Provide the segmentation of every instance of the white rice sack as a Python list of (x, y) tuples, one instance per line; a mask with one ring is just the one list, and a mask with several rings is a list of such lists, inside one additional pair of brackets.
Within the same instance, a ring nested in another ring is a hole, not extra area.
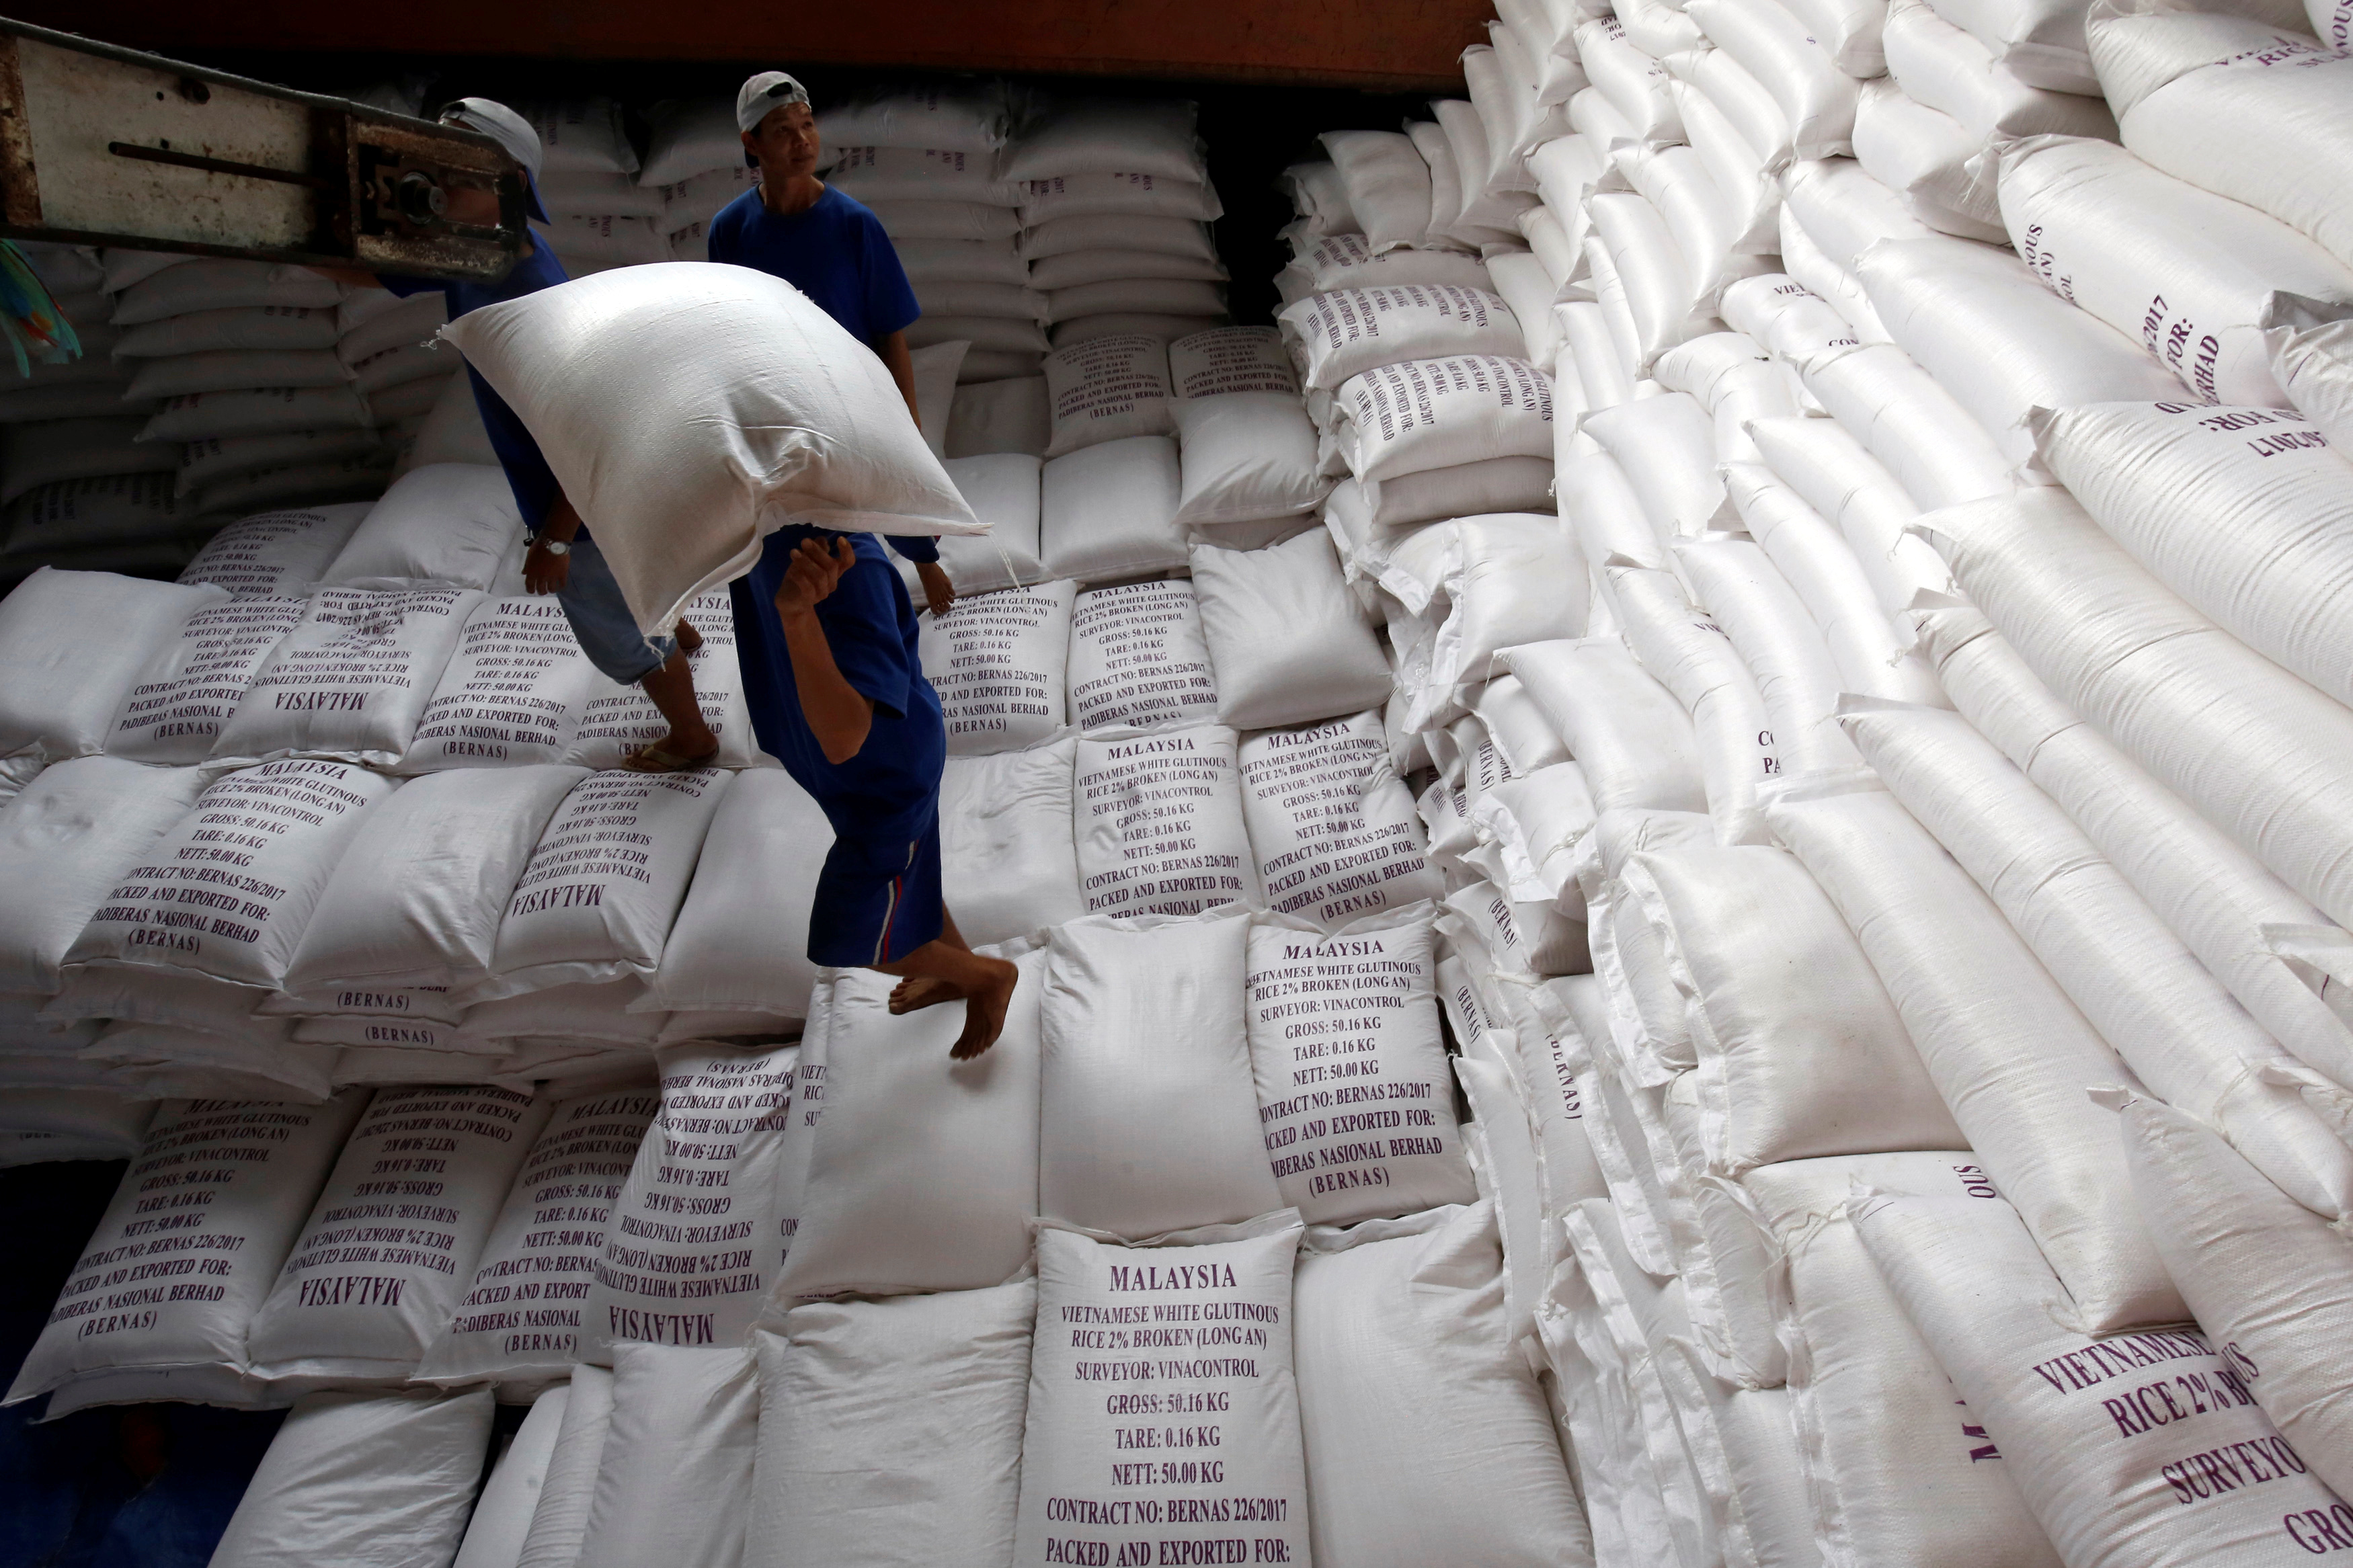
[(1074, 582), (1060, 580), (1032, 586), (959, 597), (945, 616), (924, 616), (919, 644), (923, 672), (940, 699), (951, 755), (976, 755), (1031, 747), (1062, 728), (1071, 610), (1079, 587)]
[(939, 809), (944, 886), (958, 930), (968, 943), (1007, 942), (1084, 915), (1073, 834), (1072, 787), (1079, 742), (1073, 735), (1027, 751), (948, 759), (941, 779)]
[(365, 501), (267, 511), (232, 522), (209, 538), (177, 579), (185, 584), (212, 584), (225, 588), (238, 597), (280, 597), (309, 592), (320, 580), (374, 505)]
[(1408, 135), (1394, 132), (1340, 131), (1325, 132), (1319, 138), (1348, 194), (1349, 204), (1362, 226), (1365, 242), (1376, 254), (1417, 243), (1430, 225), (1430, 179), (1428, 166)]
[(1989, 900), (1893, 796), (1852, 778), (1833, 777), (1811, 786), (1794, 783), (1767, 803), (1767, 823), (1823, 888), (1863, 947), (1968, 1144), (2064, 1274), (2070, 1299), (2053, 1303), (2068, 1321), (2097, 1332), (2180, 1320), (2185, 1310), (2153, 1249), (2105, 1112), (2084, 1097), (2088, 1089), (2130, 1081), (2126, 1068), (2083, 1018)]
[(2340, 318), (2353, 310), (2353, 269), (2295, 230), (2231, 200), (2170, 177), (2109, 142), (2086, 139), (2036, 138), (2001, 151), (2003, 218), (2033, 271), (2081, 308), (2147, 344), (2184, 384), (2203, 398), (2225, 404), (2284, 406), (2288, 399), (2271, 370), (2262, 333), (2304, 310)]
[[(1399, 1568), (1452, 1557), (1503, 1568), (1548, 1568), (1591, 1562), (1589, 1535), (1546, 1400), (1526, 1365), (1503, 1350), (1503, 1267), (1492, 1207), (1458, 1206), (1345, 1231), (1312, 1229), (1295, 1268), (1295, 1353), (1316, 1560), (1374, 1568)], [(1377, 1394), (1362, 1372), (1373, 1363), (1383, 1368)]]
[(1555, 451), (1550, 380), (1527, 361), (1481, 355), (1457, 355), (1394, 363), (1362, 373), (1340, 385), (1334, 396), (1339, 417), (1334, 438), (1340, 456), (1359, 483), (1376, 483), (1411, 473), (1507, 457), (1550, 458)]
[(2211, 1124), (2295, 1200), (2331, 1217), (2353, 1211), (2353, 1152), (2294, 1088), (2298, 1068), (2056, 805), (1962, 717), (1949, 711), (1850, 700), (1841, 721), (1893, 792), (1989, 894), (2084, 1014), (2143, 1082), (2175, 1109)]
[(662, 1109), (645, 1133), (622, 1194), (615, 1203), (581, 1318), (578, 1359), (602, 1364), (626, 1343), (705, 1347), (741, 1345), (785, 1252), (778, 1207), (797, 1045), (747, 1051), (699, 1042), (661, 1051)]
[(1044, 367), (1053, 432), (1044, 455), (1050, 459), (1106, 440), (1169, 433), (1169, 357), (1166, 343), (1152, 335), (1120, 334), (1092, 338), (1048, 355)]
[(35, 753), (51, 760), (101, 752), (130, 689), (174, 643), (192, 615), (224, 603), (225, 591), (215, 586), (153, 583), (99, 572), (60, 572), (44, 565), (0, 600), (0, 666), (12, 672), (5, 698), (0, 700), (0, 754)]
[(955, 395), (945, 447), (948, 460), (994, 454), (1015, 454), (1041, 458), (1050, 438), (1050, 402), (1043, 374), (1018, 374), (977, 384), (961, 384)]
[(2348, 1461), (2348, 1387), (2333, 1346), (2353, 1304), (2353, 1253), (2333, 1226), (2282, 1193), (2205, 1125), (2158, 1101), (2135, 1097), (2121, 1110), (2137, 1194), (2147, 1211), (2168, 1217), (2152, 1230), (2168, 1267), (2202, 1327), (2222, 1345), (2248, 1391), (2331, 1490), (2353, 1490), (2353, 1465)]
[(1942, 706), (1946, 700), (1908, 634), (1896, 631), (1892, 618), (1879, 607), (1877, 587), (1854, 550), (1832, 524), (1759, 462), (1725, 464), (1726, 489), (1757, 542), (1806, 607), (1840, 676), (1844, 692)]
[(1949, 593), (1952, 574), (1926, 541), (1905, 531), (1920, 511), (1888, 470), (1835, 420), (1778, 417), (1756, 422), (1751, 433), (1766, 466), (1820, 516), (1837, 526), (1872, 584), (1881, 609), (1892, 617), (1907, 609), (1919, 591)]
[(574, 786), (551, 816), (505, 907), (491, 961), (494, 977), (473, 988), (474, 999), (486, 1001), (557, 985), (654, 975), (718, 803), (734, 775), (717, 769), (701, 768), (665, 775), (611, 771), (588, 774)]
[(659, 1042), (666, 1023), (661, 1014), (635, 1006), (644, 999), (644, 984), (634, 976), (613, 981), (561, 984), (480, 1003), (469, 1008), (458, 1032), (458, 1048), (512, 1055), (531, 1053), (536, 1047), (557, 1047), (575, 1053), (597, 1041), (649, 1047)]
[(1085, 591), (1074, 603), (1067, 674), (1072, 721), (1090, 732), (1112, 727), (1162, 728), (1209, 718), (1217, 710), (1217, 696), (1195, 589), (1187, 579), (1133, 583)]
[(1875, 244), (1857, 262), (1857, 274), (1891, 337), (1961, 404), (2014, 464), (2031, 456), (2034, 437), (2024, 423), (2031, 409), (2124, 400), (2162, 400), (2179, 393), (2176, 379), (2146, 350), (2107, 324), (2040, 287), (2025, 263), (1967, 241), (1939, 237)]
[(986, 536), (949, 537), (939, 542), (941, 565), (960, 595), (1037, 584), (1046, 575), (1039, 557), (1040, 460), (1018, 451), (949, 458), (944, 466), (976, 516), (990, 527)]
[(266, 1026), (228, 1026), (230, 1031), (131, 1021), (126, 1016), (109, 1025), (83, 1053), (85, 1061), (114, 1064), (113, 1084), (147, 1097), (259, 1098), (310, 1104), (323, 1103), (334, 1092), (338, 1053), (330, 1047), (289, 1043), (289, 1025), (283, 1021)]
[(1701, 1140), (1714, 1173), (1734, 1177), (1755, 1166), (1793, 1159), (1957, 1144), (1963, 1141), (1877, 975), (1834, 907), (1795, 857), (1763, 846), (1722, 848), (1689, 846), (1637, 855), (1624, 864), (1612, 904), (1647, 924), (1661, 945), (1668, 974), (1691, 1020), (1692, 1059), (1668, 1065), (1696, 1068)]
[(1695, 601), (1724, 630), (1755, 677), (1771, 729), (1775, 753), (1784, 770), (1792, 773), (1854, 767), (1859, 760), (1834, 721), (1841, 680), (1825, 642), (1793, 590), (1756, 542), (1736, 536), (1676, 541), (1672, 553)]
[(1632, 401), (1589, 416), (1581, 426), (1616, 462), (1637, 498), (1654, 535), (1662, 543), (1730, 525), (1733, 520), (1722, 480), (1714, 469), (1714, 426), (1704, 405), (1689, 394), (1672, 394)]
[(408, 749), (424, 710), (482, 596), (473, 590), (438, 588), (391, 593), (337, 587), (322, 590), (251, 680), (215, 742), (211, 755), (225, 762), (316, 754), (389, 768)]
[(1598, 811), (1624, 807), (1672, 811), (1704, 811), (1708, 805), (1690, 718), (1672, 693), (1642, 669), (1618, 638), (1592, 637), (1528, 644), (1509, 650), (1503, 662), (1519, 678), (1579, 763)]
[(1455, 1119), (1435, 995), (1431, 922), (1428, 909), (1368, 918), (1330, 933), (1278, 917), (1261, 917), (1250, 934), (1247, 973), (1249, 1041), (1262, 1132), (1282, 1200), (1321, 1225), (1345, 1225), (1471, 1200), (1475, 1194)]
[[(830, 825), (807, 792), (779, 769), (747, 770), (726, 787), (710, 821), (691, 884), (649, 985), (647, 1005), (677, 1012), (760, 1013), (788, 1021), (805, 1017), (818, 972), (807, 956), (808, 915), (818, 873), (834, 839)], [(743, 918), (750, 907), (766, 911), (758, 921)], [(943, 834), (954, 829), (944, 813)]]
[(1247, 916), (1238, 910), (1191, 920), (1091, 918), (1054, 930), (1050, 940), (1042, 1008), (1039, 1212), (1055, 1220), (1133, 1238), (1261, 1215), (1281, 1206), (1260, 1131), (1245, 1016)]
[(493, 465), (445, 463), (417, 468), (396, 481), (361, 523), (319, 579), (326, 585), (388, 590), (437, 586), (484, 589), (518, 560), (523, 525), (504, 471)]
[(1186, 564), (1185, 533), (1173, 521), (1182, 494), (1176, 444), (1166, 437), (1146, 436), (1105, 442), (1047, 462), (1040, 479), (1040, 557), (1047, 575), (1089, 581), (1113, 580)]
[(742, 1563), (747, 1515), (751, 1507), (759, 1399), (758, 1365), (748, 1348), (731, 1342), (723, 1348), (692, 1348), (657, 1344), (626, 1344), (616, 1347), (611, 1414), (586, 1523), (578, 1568), (636, 1568), (656, 1559), (684, 1568), (733, 1568)]
[(2353, 1032), (2269, 945), (2259, 929), (2266, 925), (2326, 926), (2327, 917), (2052, 695), (2010, 645), (1974, 609), (1946, 606), (1921, 616), (1922, 635), (1958, 710), (2050, 795), (2263, 1027), (2301, 1060), (2340, 1084), (2353, 1078)]
[(2291, 411), (2158, 403), (2068, 407), (2037, 417), (2037, 449), (2102, 529), (2157, 577), (2250, 646), (2344, 703), (2353, 694), (2353, 665), (2344, 649), (2339, 590), (2353, 564), (2341, 536), (2353, 513), (2353, 468), (2317, 426)]
[(1039, 1007), (1047, 963), (1041, 950), (1017, 958), (1019, 978), (998, 1041), (969, 1063), (948, 1059), (966, 1009), (951, 1003), (893, 1017), (886, 1008), (895, 980), (872, 972), (845, 972), (837, 979), (828, 1025), (825, 1113), (809, 1143), (806, 1194), (785, 1267), (775, 1286), (776, 1300), (852, 1292), (868, 1295), (979, 1289), (1014, 1278), (1028, 1263), (1039, 1176)]
[(231, 772), (204, 790), (190, 811), (121, 878), (67, 955), (68, 965), (159, 967), (211, 991), (229, 987), (279, 990), (317, 901), (370, 808), (395, 793), (396, 781), (345, 763), (287, 760)]
[(247, 1326), (266, 1298), (345, 1138), (369, 1098), (364, 1091), (347, 1091), (323, 1105), (179, 1100), (162, 1107), (8, 1393), (10, 1403), (74, 1384), (76, 1405), (187, 1398), (250, 1405), (262, 1403), (262, 1391), (244, 1375)]
[[(1690, 604), (1683, 586), (1668, 570), (1612, 563), (1601, 576), (1616, 601), (1626, 641), (1644, 668), (1672, 691), (1690, 717), (1708, 807), (1720, 844), (1767, 843), (1770, 837), (1757, 810), (1757, 791), (1782, 767), (1757, 682), (1721, 627)], [(1590, 803), (1592, 795), (1580, 771), (1579, 783)]]
[(1257, 391), (1182, 400), (1172, 406), (1182, 449), (1182, 490), (1175, 522), (1187, 526), (1228, 525), (1311, 511), (1330, 489), (1329, 480), (1319, 471), (1316, 434), (1293, 393)]
[(260, 1568), (291, 1568), (323, 1559), (360, 1568), (401, 1568), (411, 1563), (451, 1562), (458, 1552), (488, 1456), (495, 1412), (489, 1391), (451, 1394), (336, 1391), (312, 1393), (296, 1404), (280, 1425), (214, 1550), (218, 1562)]
[(39, 889), (39, 896), (0, 900), (0, 991), (47, 995), (62, 984), (60, 965), (81, 931), (128, 870), (143, 861), (153, 844), (184, 819), (204, 785), (201, 770), (153, 768), (109, 757), (88, 757), (53, 764), (0, 808), (0, 880), (21, 889)]
[(1308, 389), (1333, 392), (1355, 375), (1380, 365), (1454, 353), (1488, 354), (1524, 359), (1528, 352), (1518, 323), (1502, 300), (1482, 288), (1417, 284), (1345, 288), (1310, 297), (1281, 310), (1277, 319)]
[(451, 1568), (516, 1568), (544, 1484), (570, 1395), (569, 1384), (559, 1384), (544, 1390), (531, 1402), (530, 1412), (498, 1458), (469, 1520), (465, 1535)]
[(575, 1364), (591, 1275), (603, 1250), (607, 1223), (660, 1099), (649, 1088), (606, 1089), (555, 1101), (514, 1177), (451, 1318), (415, 1368), (417, 1381), (451, 1384), (488, 1380), (516, 1387), (566, 1375)]
[(2021, 1496), (2013, 1465), (1987, 1430), (1984, 1415), (1956, 1402), (1953, 1385), (1870, 1260), (1846, 1215), (1846, 1200), (1858, 1185), (1881, 1192), (1999, 1203), (1999, 1194), (1966, 1150), (1948, 1152), (1903, 1152), (1790, 1162), (1752, 1170), (1739, 1185), (1746, 1205), (1784, 1261), (1778, 1307), (1788, 1348), (1792, 1408), (1810, 1473), (1815, 1531), (1826, 1555), (1856, 1562), (1999, 1562), (2052, 1568), (2060, 1561)]
[(603, 1447), (610, 1427), (613, 1374), (602, 1368), (582, 1363), (573, 1369), (564, 1414), (537, 1504), (514, 1568), (574, 1568), (578, 1562)]
[(1187, 915), (1254, 896), (1256, 883), (1236, 771), (1236, 735), (1220, 725), (1199, 725), (1152, 732), (1112, 729), (1080, 740), (1072, 791), (1075, 840), (1081, 883), (1090, 912), (1126, 915)]
[(1969, 1407), (2003, 1451), (2005, 1468), (2067, 1563), (2296, 1562), (2313, 1550), (2301, 1542), (2317, 1523), (2334, 1528), (2340, 1504), (2253, 1401), (2242, 1365), (2193, 1330), (2155, 1330), (2095, 1340), (2063, 1326), (2065, 1293), (2015, 1211), (1999, 1201), (1865, 1194), (1850, 1202), (1849, 1214), (1873, 1261)]
[(357, 989), (386, 993), (417, 986), (459, 992), (488, 981), (501, 915), (550, 817), (586, 773), (560, 766), (531, 766), (487, 773), (435, 773), (407, 784), (364, 822), (320, 894), (286, 976), (285, 988), (299, 995), (320, 995)]
[[(2126, 4), (2084, 25), (2099, 88), (2116, 112), (2125, 146), (2157, 168), (2204, 189), (2245, 202), (2311, 237), (2338, 259), (2353, 266), (2353, 213), (2337, 191), (2307, 189), (2304, 181), (2193, 132), (2193, 121), (2240, 125), (2304, 169), (2340, 169), (2353, 148), (2353, 116), (2347, 111), (2347, 27), (2331, 5), (2309, 11), (2285, 26), (2289, 15), (2217, 16)], [(2317, 22), (2325, 36), (2319, 39), (2302, 30), (2306, 20)]]
[(1369, 488), (1366, 497), (1373, 522), (1386, 528), (1403, 529), (1412, 524), (1456, 518), (1519, 512), (1551, 501), (1554, 468), (1549, 458), (1502, 458), (1409, 474)]
[(1259, 882), (1273, 910), (1324, 926), (1440, 895), (1442, 879), (1428, 866), (1409, 794), (1390, 765), (1379, 714), (1370, 711), (1301, 729), (1261, 732), (1242, 742), (1239, 753), (1243, 808)]
[[(1293, 1268), (1301, 1232), (1297, 1216), (1284, 1210), (1243, 1226), (1214, 1226), (1167, 1238), (1172, 1245), (1128, 1247), (1054, 1227), (1039, 1233), (1038, 1335), (1033, 1348), (1015, 1552), (1015, 1568), (1096, 1561), (1309, 1562), (1307, 1498), (1293, 1353)], [(1128, 1432), (1148, 1432), (1190, 1457), (1131, 1459)], [(1120, 1393), (1131, 1382), (1150, 1387)]]
[(308, 602), (297, 597), (242, 598), (200, 609), (185, 621), (132, 683), (108, 738), (108, 751), (147, 763), (187, 765), (205, 761), (259, 668), (304, 616)]
[[(702, 636), (702, 644), (687, 658), (700, 710), (721, 746), (711, 764), (724, 769), (747, 769), (760, 765), (764, 757), (752, 731), (744, 698), (734, 619), (728, 592), (724, 588), (697, 595), (686, 605), (683, 616)], [(670, 727), (639, 685), (622, 687), (597, 673), (560, 761), (597, 769), (617, 769), (630, 751), (668, 735)]]
[(411, 1379), (420, 1359), (447, 1329), (507, 1190), (548, 1115), (549, 1102), (525, 1092), (486, 1086), (393, 1087), (378, 1089), (350, 1136), (271, 1294), (251, 1322), (246, 1350), (254, 1375), (299, 1388), (356, 1383), (397, 1384)]
[(1256, 729), (1314, 721), (1374, 705), (1387, 697), (1390, 668), (1345, 584), (1330, 535), (1319, 530), (1261, 551), (1229, 551), (1198, 543), (1192, 548), (1194, 585), (1216, 682), (1219, 721), (1235, 729)]
[(1478, 687), (1504, 670), (1497, 656), (1507, 647), (1583, 634), (1587, 594), (1580, 583), (1583, 563), (1557, 518), (1529, 513), (1473, 515), (1419, 531), (1398, 546), (1380, 577), (1382, 586), (1416, 616), (1441, 616), (1432, 649), (1430, 685), (1442, 688)]
[(1989, 430), (1922, 366), (1894, 343), (1876, 343), (1849, 352), (1828, 351), (1800, 365), (1808, 393), (1890, 472), (1915, 508), (1930, 510), (1983, 498), (2008, 494), (2015, 486), (2012, 460), (2005, 457), (1997, 433)]
[[(621, 268), (466, 314), (443, 331), (533, 429), (567, 497), (587, 518), (642, 630), (663, 632), (695, 595), (739, 574), (752, 561), (762, 536), (789, 514), (849, 529), (903, 534), (975, 533), (980, 527), (928, 448), (881, 363), (789, 285), (747, 268), (671, 263)], [(612, 395), (584, 403), (571, 389), (593, 384)]]
[(423, 709), (402, 772), (554, 763), (564, 754), (589, 700), (609, 688), (583, 650), (558, 601), (551, 595), (480, 599), (466, 622), (460, 640)]
[[(1296, 397), (1299, 390), (1296, 374), (1282, 348), (1280, 330), (1274, 327), (1234, 326), (1212, 329), (1172, 341), (1167, 348), (1173, 394), (1180, 401), (1249, 393), (1287, 393)], [(1356, 248), (1362, 243), (1356, 236), (1336, 237), (1327, 243)]]
[[(2340, 922), (2353, 919), (2353, 886), (2348, 886), (2342, 851), (2345, 809), (2334, 804), (2353, 736), (2345, 708), (2232, 637), (2148, 574), (2063, 491), (2049, 486), (2007, 501), (1952, 509), (1938, 517), (1932, 540), (2021, 657), (2058, 698), (2300, 894)], [(2270, 764), (2252, 770), (2236, 760), (2253, 754)]]
[(1038, 1283), (1027, 1279), (991, 1289), (797, 1306), (754, 1341), (761, 1360), (762, 1404), (754, 1489), (746, 1542), (745, 1568), (893, 1568), (913, 1561), (1008, 1562), (1012, 1553)]

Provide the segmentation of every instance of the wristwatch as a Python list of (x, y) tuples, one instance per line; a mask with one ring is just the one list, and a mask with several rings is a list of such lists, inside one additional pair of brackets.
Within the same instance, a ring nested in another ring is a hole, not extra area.
[(531, 542), (535, 546), (543, 550), (550, 555), (559, 557), (569, 555), (572, 546), (567, 542), (546, 539), (543, 536), (534, 538)]

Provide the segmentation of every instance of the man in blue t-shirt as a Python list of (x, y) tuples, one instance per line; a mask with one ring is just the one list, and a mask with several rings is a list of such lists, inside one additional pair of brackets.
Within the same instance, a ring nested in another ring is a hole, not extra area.
[[(671, 637), (648, 638), (639, 631), (613, 575), (527, 428), (506, 401), (470, 365), (466, 368), (486, 434), (510, 484), (530, 542), (524, 563), (524, 584), (532, 594), (554, 594), (588, 658), (611, 680), (641, 687), (671, 729), (659, 741), (630, 750), (621, 765), (636, 772), (675, 772), (709, 763), (720, 747), (697, 702), (688, 656), (701, 646), (701, 637), (682, 619)], [(444, 293), (448, 319), (569, 281), (561, 263), (543, 247), (527, 240), (524, 252), (506, 277), (494, 281), (450, 280), (379, 274), (351, 268), (314, 268), (353, 286), (379, 286), (402, 298), (437, 289)], [(547, 220), (534, 185), (543, 151), (536, 131), (516, 112), (491, 100), (459, 99), (442, 112), (441, 121), (488, 134), (525, 167), (530, 216)], [(452, 186), (447, 216), (459, 222), (496, 223), (495, 195), (485, 190)]]
[[(708, 259), (758, 269), (791, 283), (883, 361), (919, 425), (920, 416), (905, 331), (922, 313), (891, 241), (871, 209), (816, 178), (820, 140), (806, 89), (786, 72), (765, 72), (749, 79), (739, 93), (738, 116), (747, 163), (761, 169), (761, 184), (731, 202), (706, 226)], [(934, 616), (945, 615), (955, 597), (934, 538), (893, 536), (887, 542), (914, 565)]]
[[(987, 1050), (1000, 1033), (1017, 978), (1012, 963), (972, 953), (945, 909), (940, 879), (939, 785), (947, 750), (940, 702), (920, 668), (916, 613), (875, 536), (797, 524), (769, 534), (750, 574), (731, 584), (744, 692), (755, 736), (821, 806), (837, 835), (815, 889), (807, 954), (820, 966), (873, 968), (902, 978), (888, 1003), (894, 1014), (964, 998), (966, 1022), (950, 1055), (965, 1061)], [(918, 313), (902, 273), (873, 215), (814, 178), (817, 140), (806, 94), (789, 76), (767, 72), (746, 82), (737, 106), (744, 142), (763, 168), (763, 187), (731, 204), (710, 226), (711, 259), (758, 267), (794, 283), (882, 356), (914, 409), (903, 328)]]

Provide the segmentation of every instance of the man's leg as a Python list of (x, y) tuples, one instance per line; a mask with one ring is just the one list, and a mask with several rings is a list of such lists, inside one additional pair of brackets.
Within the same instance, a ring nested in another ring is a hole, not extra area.
[(902, 977), (902, 984), (894, 990), (888, 1007), (895, 1015), (959, 998), (966, 1002), (966, 1025), (950, 1053), (954, 1060), (970, 1060), (989, 1050), (1002, 1030), (1018, 974), (1013, 963), (973, 954), (945, 918), (942, 935), (895, 963), (873, 965), (881, 973)]
[(703, 718), (696, 699), (691, 666), (684, 649), (672, 652), (665, 662), (641, 679), (641, 688), (670, 727), (669, 733), (642, 751), (661, 752), (669, 757), (699, 762), (716, 755), (720, 742)]

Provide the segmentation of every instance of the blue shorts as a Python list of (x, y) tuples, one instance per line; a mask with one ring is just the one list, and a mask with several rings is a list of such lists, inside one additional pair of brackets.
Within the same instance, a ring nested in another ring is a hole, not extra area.
[(869, 967), (897, 962), (941, 935), (944, 928), (940, 839), (935, 815), (919, 839), (882, 843), (837, 837), (818, 879), (810, 921), (807, 956), (814, 963), (832, 967)]
[(557, 594), (558, 602), (587, 657), (599, 671), (620, 685), (635, 685), (667, 661), (677, 646), (673, 637), (649, 638), (640, 632), (610, 569), (594, 541), (584, 537), (573, 541), (565, 585)]

